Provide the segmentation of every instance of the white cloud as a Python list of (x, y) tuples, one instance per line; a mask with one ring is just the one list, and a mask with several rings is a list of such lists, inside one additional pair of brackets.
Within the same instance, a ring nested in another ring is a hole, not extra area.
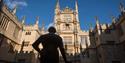
[(17, 5), (18, 6), (27, 6), (28, 5), (25, 1), (21, 0), (5, 0), (6, 4), (12, 9), (13, 8)]

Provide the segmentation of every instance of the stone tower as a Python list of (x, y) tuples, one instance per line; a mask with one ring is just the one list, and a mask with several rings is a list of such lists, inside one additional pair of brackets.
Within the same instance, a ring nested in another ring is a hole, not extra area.
[(75, 9), (73, 10), (67, 6), (68, 7), (65, 7), (62, 11), (60, 8), (59, 0), (57, 0), (56, 6), (55, 9), (54, 24), (57, 31), (57, 35), (58, 33), (63, 39), (64, 45), (67, 52), (69, 54), (79, 53), (80, 51), (80, 42), (81, 38), (80, 40), (80, 34), (84, 34), (84, 31), (83, 33), (80, 27), (80, 24), (78, 14), (78, 4), (77, 0), (76, 0), (75, 5)]

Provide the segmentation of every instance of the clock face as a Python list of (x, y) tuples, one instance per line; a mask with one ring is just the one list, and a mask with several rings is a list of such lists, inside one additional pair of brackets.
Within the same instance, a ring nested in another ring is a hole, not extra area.
[(64, 16), (64, 22), (68, 23), (71, 22), (71, 16), (67, 14), (65, 15)]
[(64, 22), (63, 26), (63, 30), (68, 31), (72, 29), (71, 27), (72, 25), (71, 24), (72, 18), (70, 14), (64, 14), (63, 17)]

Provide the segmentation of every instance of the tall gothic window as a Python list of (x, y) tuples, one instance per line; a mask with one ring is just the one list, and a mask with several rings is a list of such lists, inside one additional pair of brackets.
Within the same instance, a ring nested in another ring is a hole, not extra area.
[(72, 36), (64, 36), (63, 39), (64, 39), (64, 43), (65, 45), (69, 45), (72, 44)]
[(0, 21), (0, 28), (1, 28), (5, 30), (6, 30), (6, 29), (8, 25), (9, 21), (4, 15)]
[(85, 44), (83, 45), (88, 46), (89, 45), (87, 39), (88, 41), (87, 36), (83, 35), (81, 37), (81, 44)]

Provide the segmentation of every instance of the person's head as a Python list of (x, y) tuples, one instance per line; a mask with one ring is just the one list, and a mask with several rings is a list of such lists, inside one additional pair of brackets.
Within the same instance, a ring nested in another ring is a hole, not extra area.
[(51, 33), (56, 33), (56, 31), (55, 27), (51, 26), (50, 28), (49, 26), (48, 32)]

